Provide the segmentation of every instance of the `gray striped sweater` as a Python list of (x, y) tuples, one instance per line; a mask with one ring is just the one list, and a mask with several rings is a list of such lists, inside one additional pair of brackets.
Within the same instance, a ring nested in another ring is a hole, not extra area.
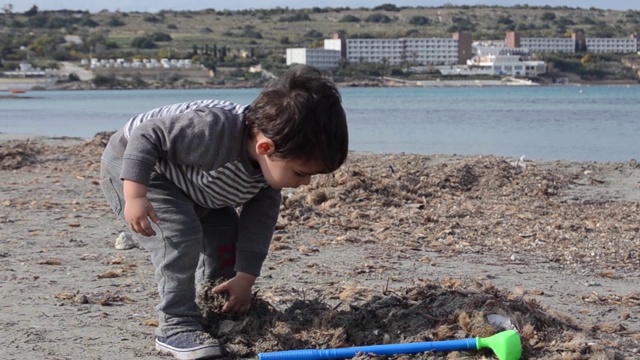
[(236, 270), (257, 275), (266, 256), (277, 218), (281, 199), (279, 190), (271, 188), (266, 182), (259, 169), (252, 167), (247, 152), (248, 131), (244, 122), (244, 113), (248, 107), (224, 101), (200, 100), (184, 103), (164, 106), (133, 117), (111, 138), (109, 146), (122, 158), (122, 169), (121, 178), (147, 184), (153, 171), (163, 174), (185, 192), (198, 205), (208, 208), (218, 208), (228, 206), (241, 206), (239, 236), (237, 245)]

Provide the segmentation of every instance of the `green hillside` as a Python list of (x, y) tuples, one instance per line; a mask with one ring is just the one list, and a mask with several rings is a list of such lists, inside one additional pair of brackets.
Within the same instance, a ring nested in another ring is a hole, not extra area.
[[(40, 11), (35, 6), (25, 13), (13, 13), (7, 5), (0, 17), (0, 51), (5, 69), (27, 58), (43, 65), (58, 61), (93, 57), (130, 59), (140, 57), (192, 58), (209, 66), (246, 66), (259, 63), (268, 68), (278, 67), (284, 63), (285, 47), (321, 47), (324, 39), (339, 31), (351, 38), (447, 37), (457, 31), (471, 31), (475, 40), (502, 40), (508, 30), (516, 30), (526, 37), (567, 37), (573, 32), (584, 32), (587, 37), (626, 37), (635, 32), (640, 34), (640, 11), (620, 11), (589, 8), (517, 6), (511, 7), (460, 6), (424, 7), (397, 7), (388, 3), (372, 8), (343, 8), (317, 7), (300, 10), (284, 8), (231, 11), (226, 10), (180, 11), (163, 10), (157, 13), (133, 12), (129, 13), (104, 11), (97, 13), (64, 10), (56, 11)], [(65, 44), (64, 35), (78, 35), (83, 44)]]

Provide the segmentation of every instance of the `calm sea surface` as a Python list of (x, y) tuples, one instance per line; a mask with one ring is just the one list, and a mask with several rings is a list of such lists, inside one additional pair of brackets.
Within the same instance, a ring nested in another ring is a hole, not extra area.
[[(517, 158), (524, 154), (528, 159), (595, 161), (627, 161), (632, 158), (640, 159), (640, 86), (562, 86), (558, 87), (468, 87), (446, 88), (345, 88), (341, 90), (350, 128), (350, 148), (356, 151), (433, 154), (491, 154)], [(259, 89), (209, 89), (205, 90), (121, 90), (99, 91), (48, 91), (27, 93), (35, 99), (0, 99), (0, 132), (7, 133), (55, 136), (92, 137), (96, 132), (116, 130), (132, 116), (162, 105), (198, 99), (220, 99), (249, 104), (258, 93)]]

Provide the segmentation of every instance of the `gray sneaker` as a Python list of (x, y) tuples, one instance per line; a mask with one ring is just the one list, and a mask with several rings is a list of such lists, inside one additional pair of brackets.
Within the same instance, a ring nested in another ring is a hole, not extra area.
[(219, 342), (208, 334), (201, 331), (193, 331), (180, 333), (169, 337), (156, 337), (156, 350), (166, 354), (170, 354), (179, 359), (185, 360), (202, 359), (221, 356), (222, 352), (221, 347)]

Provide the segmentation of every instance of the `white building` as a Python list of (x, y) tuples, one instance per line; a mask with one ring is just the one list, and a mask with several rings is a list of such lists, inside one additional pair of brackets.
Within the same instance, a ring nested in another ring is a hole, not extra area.
[(576, 43), (574, 39), (570, 38), (528, 38), (524, 37), (520, 39), (520, 47), (528, 49), (531, 53), (544, 52), (576, 53), (575, 52)]
[(340, 51), (336, 50), (320, 48), (286, 48), (286, 65), (299, 64), (306, 64), (322, 69), (330, 69), (338, 67), (340, 59)]
[(166, 69), (175, 68), (191, 68), (193, 64), (191, 59), (171, 59), (164, 58), (159, 60), (155, 59), (134, 59), (130, 62), (123, 58), (113, 59), (104, 59), (92, 58), (89, 65), (91, 69), (96, 68), (162, 68)]
[(408, 63), (414, 65), (452, 65), (458, 63), (458, 40), (451, 38), (403, 38), (399, 39), (346, 39), (347, 53), (347, 60), (351, 63), (367, 62), (376, 63), (386, 62), (391, 65), (405, 64)]
[[(467, 64), (469, 74), (481, 74), (520, 77), (533, 77), (546, 72), (546, 65), (544, 61), (522, 61), (519, 55), (487, 55), (485, 56), (477, 56), (468, 61)], [(447, 73), (447, 75), (456, 74), (465, 74), (467, 73), (459, 68), (451, 69), (456, 72)], [(438, 69), (444, 74), (444, 69)]]
[(592, 53), (636, 53), (638, 50), (638, 39), (632, 38), (586, 38), (587, 52)]
[(336, 39), (324, 39), (324, 49), (341, 51), (342, 49), (342, 40), (338, 38)]
[(474, 56), (485, 56), (489, 55), (502, 56), (515, 55), (527, 57), (530, 55), (529, 49), (523, 48), (513, 48), (507, 47), (505, 41), (477, 41), (472, 44), (472, 49)]

